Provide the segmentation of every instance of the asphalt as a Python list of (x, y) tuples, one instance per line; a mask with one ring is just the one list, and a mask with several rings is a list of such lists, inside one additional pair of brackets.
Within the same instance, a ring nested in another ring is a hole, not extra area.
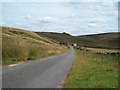
[(71, 48), (68, 52), (67, 52), (61, 55), (58, 55), (47, 58), (43, 60), (37, 60), (25, 62), (21, 64), (15, 66), (9, 67), (3, 67), (2, 70), (2, 88), (57, 88), (64, 79), (66, 75), (70, 69), (72, 64), (73, 58), (73, 53), (74, 51), (72, 47)]

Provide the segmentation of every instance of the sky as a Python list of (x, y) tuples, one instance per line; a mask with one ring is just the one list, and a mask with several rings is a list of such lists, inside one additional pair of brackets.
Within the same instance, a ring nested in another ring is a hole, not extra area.
[(0, 15), (0, 25), (24, 29), (32, 31), (45, 32), (58, 32), (60, 33), (65, 32), (75, 36), (78, 35), (95, 34), (100, 33), (113, 32), (117, 32), (118, 30), (118, 3), (116, 2), (73, 2), (2, 2), (2, 7), (0, 7), (0, 10), (2, 10), (2, 15)]

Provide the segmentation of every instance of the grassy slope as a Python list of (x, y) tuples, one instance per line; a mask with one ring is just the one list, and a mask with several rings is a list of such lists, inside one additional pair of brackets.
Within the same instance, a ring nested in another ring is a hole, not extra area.
[(45, 57), (56, 54), (59, 54), (64, 52), (68, 49), (66, 47), (62, 46), (59, 45), (49, 39), (44, 38), (40, 36), (33, 32), (27, 31), (20, 29), (5, 27), (1, 27), (2, 31), (0, 34), (2, 39), (2, 61), (4, 65), (9, 64), (16, 63), (22, 61), (37, 59)]
[[(36, 32), (37, 34), (43, 36), (43, 37), (47, 37), (57, 41), (59, 41), (63, 40), (61, 41), (65, 40), (70, 42), (71, 43), (76, 43), (81, 46), (97, 47), (106, 48), (111, 48), (113, 49), (118, 48), (120, 49), (118, 45), (118, 41), (120, 41), (120, 38), (118, 37), (118, 33), (110, 33), (98, 34), (90, 35), (76, 36), (72, 36), (68, 34), (55, 33), (49, 32), (43, 32), (39, 33), (41, 32)], [(120, 33), (119, 34), (120, 36)]]
[(92, 52), (82, 51), (75, 50), (75, 55), (73, 64), (72, 68), (67, 77), (65, 83), (64, 87), (67, 88), (117, 88), (118, 86), (118, 56), (105, 56), (93, 54)]
[(86, 41), (89, 41), (90, 43), (85, 42), (85, 44), (83, 40), (83, 42), (84, 46), (86, 43), (86, 45), (91, 46), (105, 48), (119, 48), (118, 43), (120, 40), (120, 36), (119, 38), (120, 34), (120, 33), (115, 32), (113, 33), (106, 33), (100, 34), (90, 35), (78, 36), (78, 38), (83, 39)]

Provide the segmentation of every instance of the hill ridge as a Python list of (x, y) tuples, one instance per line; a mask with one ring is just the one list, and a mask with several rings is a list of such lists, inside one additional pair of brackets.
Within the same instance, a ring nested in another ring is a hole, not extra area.
[(48, 32), (36, 32), (37, 34), (42, 36), (45, 37), (50, 38), (56, 41), (60, 42), (60, 41), (65, 39), (66, 40), (72, 44), (72, 43), (76, 43), (80, 46), (94, 47), (101, 48), (116, 49), (120, 49), (119, 44), (118, 42), (120, 41), (120, 37), (118, 36), (120, 36), (120, 32), (113, 32), (105, 33), (95, 34), (87, 35), (75, 36), (69, 35), (71, 34), (67, 35), (62, 33)]

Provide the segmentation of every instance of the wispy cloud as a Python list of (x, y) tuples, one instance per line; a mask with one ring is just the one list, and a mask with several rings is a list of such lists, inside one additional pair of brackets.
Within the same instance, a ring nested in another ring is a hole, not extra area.
[(32, 19), (32, 16), (29, 14), (28, 14), (23, 18), (28, 19)]

